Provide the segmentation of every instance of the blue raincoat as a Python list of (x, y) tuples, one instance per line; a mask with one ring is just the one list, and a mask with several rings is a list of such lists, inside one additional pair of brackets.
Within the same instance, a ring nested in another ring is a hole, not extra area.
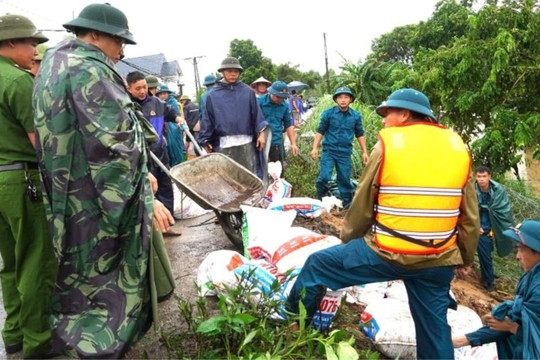
[(523, 274), (517, 286), (515, 298), (501, 303), (492, 310), (492, 315), (496, 318), (500, 320), (507, 316), (514, 322), (518, 322), (520, 325), (516, 334), (492, 330), (488, 327), (484, 327), (472, 333), (466, 335), (472, 346), (476, 346), (496, 341), (499, 359), (540, 359), (540, 263), (537, 263), (531, 270)]

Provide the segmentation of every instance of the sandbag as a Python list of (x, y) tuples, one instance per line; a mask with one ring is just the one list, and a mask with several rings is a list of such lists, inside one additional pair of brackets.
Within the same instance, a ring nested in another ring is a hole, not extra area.
[(299, 267), (303, 267), (306, 260), (311, 254), (317, 251), (341, 244), (341, 240), (335, 237), (325, 235), (315, 234), (313, 235), (304, 235), (293, 238), (276, 249), (272, 256), (271, 262), (277, 266), (279, 273), (283, 274), (289, 270)]
[(224, 282), (229, 273), (249, 260), (234, 250), (217, 250), (208, 254), (198, 267), (197, 272), (197, 277), (196, 281), (200, 296), (213, 296), (217, 295), (217, 291), (215, 285)]
[(277, 161), (278, 162), (268, 162), (268, 176), (273, 179), (271, 184), (269, 185), (265, 195), (261, 203), (263, 207), (268, 207), (270, 203), (279, 199), (285, 198), (289, 198), (291, 194), (292, 189), (292, 185), (282, 178), (279, 177), (282, 171), (282, 167), (281, 162)]
[(314, 218), (319, 217), (322, 213), (324, 208), (323, 207), (321, 200), (304, 197), (295, 197), (293, 198), (286, 198), (278, 199), (269, 204), (268, 209), (273, 210), (278, 210), (282, 211), (295, 210), (297, 214), (303, 217), (310, 218)]
[[(296, 211), (287, 211), (283, 212), (279, 211), (275, 211), (248, 206), (240, 205), (243, 212), (242, 233), (242, 237), (244, 248), (244, 255), (249, 259), (251, 256), (248, 250), (254, 243), (261, 242), (258, 238), (265, 237), (270, 234), (279, 233), (286, 233), (291, 226), (296, 216)], [(254, 256), (254, 258), (258, 258), (258, 256)]]
[[(385, 298), (377, 302), (373, 302), (369, 304), (360, 316), (360, 328), (374, 344), (377, 349), (386, 356), (392, 358), (416, 358), (416, 340), (414, 324), (407, 302), (396, 299)], [(458, 304), (458, 310), (449, 309), (447, 314), (448, 322), (454, 335), (471, 332), (481, 327), (482, 323), (480, 317), (472, 309)], [(461, 356), (467, 351), (465, 350), (456, 349), (455, 354)], [(489, 349), (481, 353), (491, 359)]]

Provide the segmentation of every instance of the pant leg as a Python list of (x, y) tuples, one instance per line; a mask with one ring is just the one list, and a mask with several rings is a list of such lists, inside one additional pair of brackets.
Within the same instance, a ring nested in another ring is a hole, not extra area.
[[(298, 313), (300, 299), (306, 308), (308, 318), (312, 317), (318, 307), (321, 296), (326, 287), (335, 290), (355, 285), (399, 279), (399, 268), (383, 260), (366, 245), (364, 239), (355, 239), (343, 245), (339, 245), (313, 253), (309, 256), (295, 282), (287, 300), (287, 306), (293, 313)], [(305, 289), (305, 297), (301, 299), (302, 290)]]
[[(0, 199), (8, 199), (9, 208), (7, 212), (2, 208), (2, 214), (7, 220), (12, 236), (15, 240), (14, 251), (10, 254), (5, 254), (1, 248), (3, 260), (10, 257), (15, 264), (15, 289), (10, 289), (8, 298), (4, 297), (4, 302), (8, 303), (13, 299), (14, 303), (18, 304), (18, 322), (23, 338), (23, 354), (27, 355), (48, 351), (50, 347), (51, 330), (49, 325), (50, 307), (50, 302), (57, 266), (52, 243), (48, 231), (43, 202), (40, 200), (36, 202), (30, 200), (26, 195), (26, 185), (24, 181), (24, 171), (11, 171), (7, 176), (11, 177), (10, 195), (2, 194)], [(32, 182), (39, 186), (39, 175), (37, 170), (30, 170)], [(9, 344), (8, 339), (11, 335), (3, 338)]]
[(268, 159), (269, 162), (274, 162), (279, 161), (283, 164), (283, 153), (282, 146), (280, 145), (272, 145), (269, 152)]
[(487, 289), (492, 289), (494, 282), (494, 274), (492, 254), (493, 250), (493, 242), (491, 238), (484, 234), (481, 234), (479, 238), (477, 249), (483, 282)]
[(450, 287), (450, 283), (453, 277), (453, 266), (445, 266), (418, 270), (418, 274), (411, 273), (411, 276), (404, 277), (404, 282), (407, 290), (409, 305), (415, 326), (417, 347), (417, 359), (453, 359), (454, 353), (451, 338), (451, 329), (447, 321), (447, 313), (450, 303), (450, 298), (449, 293)]
[(333, 154), (336, 166), (337, 178), (337, 183), (341, 198), (343, 202), (343, 206), (347, 209), (352, 200), (353, 193), (353, 189), (350, 178), (351, 174), (351, 159), (350, 155), (348, 156), (337, 154)]
[(328, 183), (331, 179), (332, 173), (334, 166), (334, 161), (332, 157), (328, 151), (323, 151), (321, 155), (320, 162), (320, 169), (318, 177), (316, 181), (317, 197), (318, 199), (322, 199), (323, 196), (326, 196), (328, 189)]
[[(403, 279), (407, 288), (411, 312), (414, 320), (417, 337), (417, 354), (419, 358), (431, 358), (436, 359), (454, 358), (450, 332), (450, 328), (447, 322), (447, 310), (450, 303), (449, 290), (450, 284), (453, 274), (453, 267), (451, 266), (412, 270), (396, 266), (383, 260), (369, 248), (363, 239), (355, 239), (344, 245), (339, 245), (313, 253), (307, 260), (298, 277), (287, 300), (287, 307), (294, 313), (298, 313), (298, 301), (303, 300), (309, 318), (313, 316), (318, 306), (317, 301), (326, 287), (336, 290), (349, 286), (389, 280)], [(301, 292), (305, 289), (305, 297), (301, 299)]]
[(11, 226), (10, 216), (14, 215), (12, 211), (5, 206), (9, 204), (11, 208), (12, 197), (15, 193), (13, 187), (7, 184), (5, 180), (5, 173), (0, 173), (0, 253), (2, 257), (3, 267), (0, 273), (0, 279), (2, 287), (3, 303), (6, 316), (2, 331), (3, 342), (7, 345), (13, 345), (18, 343), (22, 343), (23, 335), (20, 328), (19, 317), (21, 302), (16, 280), (16, 259), (15, 255), (16, 239), (14, 238)]
[[(167, 174), (157, 165), (153, 167), (151, 172), (156, 178), (158, 185), (158, 189), (155, 196), (173, 215), (174, 213), (174, 194), (171, 180)], [(169, 159), (167, 150), (165, 145), (163, 144), (156, 144), (152, 146), (152, 150), (162, 163), (167, 167), (169, 167)]]

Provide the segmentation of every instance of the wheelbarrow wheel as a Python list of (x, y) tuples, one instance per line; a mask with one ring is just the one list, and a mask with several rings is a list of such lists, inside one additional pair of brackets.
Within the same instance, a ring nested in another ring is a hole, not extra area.
[(218, 218), (221, 226), (229, 240), (235, 245), (238, 249), (243, 251), (242, 226), (242, 221), (243, 213), (242, 211), (230, 213), (215, 211)]

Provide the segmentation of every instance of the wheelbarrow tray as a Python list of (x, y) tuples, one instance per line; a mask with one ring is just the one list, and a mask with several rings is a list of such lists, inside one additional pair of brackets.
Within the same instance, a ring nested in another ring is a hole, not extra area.
[(179, 164), (173, 167), (169, 171), (172, 179), (181, 190), (196, 203), (204, 209), (210, 209), (230, 213), (241, 211), (240, 205), (248, 205), (253, 206), (260, 202), (263, 196), (263, 183), (257, 176), (241, 165), (224, 154), (218, 153), (211, 153)]

